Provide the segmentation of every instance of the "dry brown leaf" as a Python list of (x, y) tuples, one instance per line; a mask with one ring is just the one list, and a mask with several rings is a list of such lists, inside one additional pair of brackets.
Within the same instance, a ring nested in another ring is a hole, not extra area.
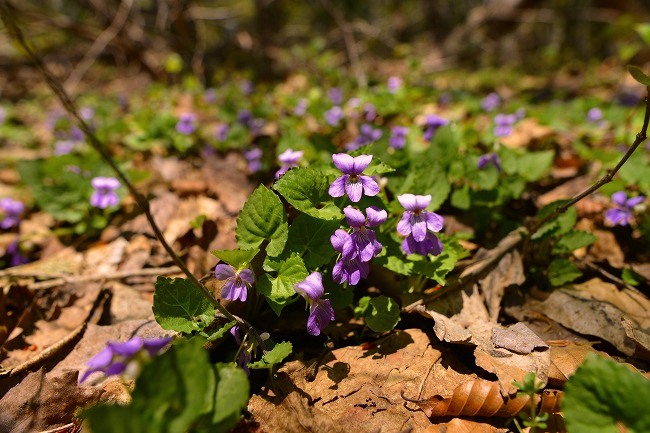
[[(502, 397), (499, 383), (485, 380), (479, 379), (465, 382), (454, 389), (453, 394), (447, 396), (435, 395), (429, 399), (419, 400), (409, 400), (419, 406), (425, 413), (429, 417), (455, 416), (468, 417), (512, 417), (524, 411), (528, 411), (531, 403), (529, 396)], [(560, 404), (563, 393), (557, 390), (544, 390), (541, 397), (536, 395), (533, 401), (542, 412), (549, 413), (556, 413), (560, 411)]]
[[(612, 344), (621, 352), (629, 356), (638, 356), (645, 359), (649, 348), (642, 345), (647, 343), (650, 338), (645, 330), (650, 328), (650, 302), (642, 296), (628, 290), (620, 291), (612, 284), (606, 283), (598, 279), (593, 279), (584, 283), (567, 288), (555, 290), (540, 306), (540, 310), (549, 317), (566, 327), (582, 334), (598, 337)], [(628, 319), (630, 326), (634, 331), (635, 340), (630, 339), (622, 323), (623, 319)]]
[(525, 354), (530, 353), (536, 349), (547, 349), (548, 345), (523, 323), (519, 322), (505, 329), (498, 328), (494, 328), (492, 334), (492, 342), (494, 346), (506, 349), (519, 354)]
[(208, 185), (208, 191), (218, 197), (219, 201), (227, 212), (235, 216), (241, 209), (253, 190), (253, 188), (247, 176), (240, 168), (244, 166), (245, 162), (242, 156), (234, 152), (227, 155), (223, 158), (216, 156), (212, 156), (205, 158), (202, 168), (202, 174)]
[(612, 266), (619, 269), (625, 267), (625, 256), (614, 235), (611, 231), (599, 230), (595, 230), (591, 232), (596, 236), (596, 242), (590, 246), (588, 257), (597, 262), (607, 262)]
[(531, 142), (540, 140), (553, 134), (554, 130), (550, 127), (539, 124), (537, 120), (533, 118), (525, 118), (516, 125), (513, 132), (509, 136), (501, 138), (501, 141), (506, 147), (513, 148), (527, 147)]
[(455, 418), (446, 423), (433, 425), (425, 430), (423, 433), (500, 433), (506, 433), (510, 431), (508, 428), (499, 428), (484, 422), (479, 422), (471, 420), (459, 418)]
[(551, 364), (549, 369), (548, 380), (549, 385), (554, 386), (561, 387), (584, 361), (589, 353), (596, 353), (609, 359), (609, 355), (598, 351), (592, 348), (590, 343), (582, 343), (565, 342), (560, 345), (554, 344), (550, 344)]
[(492, 269), (488, 275), (478, 282), (484, 295), (485, 301), (491, 320), (496, 322), (499, 316), (501, 301), (507, 287), (522, 285), (526, 279), (524, 272), (521, 256), (516, 249), (511, 252), (504, 255), (494, 269)]

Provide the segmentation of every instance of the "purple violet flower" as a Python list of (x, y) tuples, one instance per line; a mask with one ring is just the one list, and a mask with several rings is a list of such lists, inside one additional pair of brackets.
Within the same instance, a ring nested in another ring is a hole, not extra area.
[(25, 210), (25, 206), (22, 202), (13, 199), (9, 197), (4, 198), (0, 199), (0, 212), (4, 218), (0, 222), (0, 228), (5, 230), (16, 227), (20, 224), (21, 217)]
[(432, 140), (434, 136), (436, 131), (441, 127), (446, 125), (450, 122), (448, 120), (439, 116), (435, 114), (431, 114), (426, 117), (425, 122), (425, 129), (423, 137), (426, 141)]
[(402, 243), (401, 247), (406, 254), (417, 254), (425, 256), (429, 254), (438, 255), (443, 251), (443, 246), (440, 240), (432, 232), (427, 232), (423, 241), (416, 241), (412, 235), (407, 236)]
[(252, 94), (254, 90), (254, 86), (252, 82), (249, 80), (243, 80), (240, 84), (240, 90), (247, 96)]
[(192, 113), (182, 113), (179, 117), (179, 119), (176, 125), (176, 131), (180, 133), (185, 135), (189, 135), (193, 133), (196, 129), (196, 115)]
[(331, 101), (334, 105), (338, 105), (342, 104), (343, 100), (343, 94), (340, 88), (335, 87), (328, 90), (328, 96)]
[(380, 139), (382, 135), (381, 129), (377, 129), (373, 128), (371, 124), (363, 124), (360, 128), (360, 135), (351, 142), (347, 143), (345, 146), (347, 150), (355, 150), (363, 146), (371, 143)]
[(20, 245), (18, 239), (8, 245), (6, 249), (6, 252), (9, 257), (9, 264), (11, 267), (18, 266), (28, 263), (29, 261), (28, 257), (23, 255), (20, 249)]
[(217, 93), (215, 89), (213, 88), (209, 88), (205, 90), (203, 97), (205, 103), (208, 104), (214, 104), (217, 100)]
[(306, 98), (303, 98), (299, 99), (294, 109), (293, 114), (297, 116), (302, 117), (306, 112), (308, 106), (308, 102)]
[(387, 83), (388, 92), (392, 94), (395, 94), (402, 87), (403, 81), (400, 77), (396, 76), (392, 76), (388, 78)]
[(343, 110), (339, 106), (335, 106), (325, 112), (325, 119), (328, 124), (333, 127), (338, 127), (340, 122), (344, 116)]
[(619, 225), (624, 226), (628, 225), (630, 218), (635, 207), (643, 202), (645, 198), (644, 196), (638, 196), (628, 199), (627, 194), (623, 191), (619, 191), (611, 195), (612, 202), (618, 207), (606, 210), (605, 217), (606, 221), (612, 225)]
[(321, 331), (326, 328), (330, 321), (335, 320), (335, 315), (329, 299), (322, 299), (324, 292), (324, 288), (322, 282), (322, 275), (318, 272), (313, 272), (302, 281), (294, 285), (294, 290), (306, 300), (310, 308), (310, 312), (307, 324), (307, 330), (310, 335), (316, 336), (320, 335)]
[(342, 153), (331, 156), (334, 164), (343, 174), (332, 183), (329, 188), (329, 195), (333, 197), (342, 197), (346, 193), (352, 202), (358, 202), (364, 193), (368, 196), (374, 196), (378, 194), (380, 190), (379, 185), (372, 177), (362, 174), (364, 169), (372, 162), (372, 155), (360, 155), (355, 157)]
[(236, 344), (240, 346), (237, 357), (236, 364), (243, 369), (248, 376), (250, 373), (250, 369), (248, 366), (252, 358), (251, 353), (253, 347), (246, 347), (242, 346), (243, 341), (240, 335), (240, 329), (238, 325), (234, 325), (229, 331), (235, 340)]
[(495, 110), (501, 103), (501, 98), (496, 92), (492, 92), (485, 97), (481, 102), (481, 106), (483, 110), (487, 112)]
[(502, 168), (498, 154), (494, 153), (486, 153), (488, 154), (481, 155), (478, 160), (477, 165), (478, 169), (485, 169), (488, 165), (492, 165), (496, 168), (498, 172), (502, 172)]
[(121, 186), (119, 180), (113, 177), (96, 177), (91, 180), (91, 185), (95, 190), (90, 199), (90, 204), (95, 207), (102, 209), (112, 206), (115, 206), (119, 204), (119, 197), (115, 191)]
[(587, 113), (587, 121), (594, 123), (599, 123), (603, 118), (603, 111), (598, 108), (595, 107), (590, 109)]
[(215, 266), (215, 278), (220, 281), (225, 281), (221, 294), (221, 298), (228, 300), (238, 300), (244, 302), (247, 298), (247, 293), (248, 287), (255, 283), (255, 277), (252, 271), (247, 268), (237, 271), (231, 266), (225, 263), (221, 263)]
[(79, 379), (79, 383), (84, 382), (93, 372), (103, 372), (106, 376), (119, 375), (125, 372), (130, 363), (143, 359), (147, 359), (158, 355), (171, 341), (173, 337), (166, 337), (158, 339), (143, 339), (139, 337), (134, 337), (125, 342), (108, 342), (106, 348), (86, 363), (88, 368)]
[(368, 277), (369, 271), (369, 262), (361, 262), (359, 255), (349, 256), (355, 252), (354, 249), (344, 252), (344, 246), (350, 242), (351, 235), (342, 229), (337, 229), (334, 234), (330, 237), (330, 241), (333, 247), (337, 252), (341, 253), (341, 257), (336, 262), (332, 271), (332, 278), (338, 284), (346, 283), (353, 286), (359, 283), (360, 279)]
[(76, 146), (77, 142), (70, 140), (57, 140), (54, 145), (55, 147), (53, 153), (55, 156), (59, 156), (68, 154), (72, 152)]
[(218, 142), (224, 142), (227, 138), (229, 131), (230, 127), (227, 123), (223, 123), (216, 126), (215, 137)]
[(409, 132), (409, 128), (402, 126), (396, 126), (391, 129), (391, 135), (389, 139), (389, 146), (395, 149), (403, 149), (406, 144), (406, 139)]
[(93, 108), (85, 106), (86, 107), (82, 107), (79, 111), (80, 116), (83, 120), (87, 122), (93, 119), (95, 112)]
[(72, 125), (69, 130), (69, 134), (70, 140), (78, 142), (84, 141), (85, 139), (85, 133), (80, 129), (76, 126)]
[(303, 156), (304, 151), (294, 151), (291, 149), (287, 149), (282, 153), (278, 156), (278, 160), (282, 163), (281, 167), (275, 174), (275, 179), (277, 179), (285, 173), (291, 168), (298, 167), (298, 163)]
[(438, 232), (442, 229), (444, 222), (443, 217), (433, 212), (425, 211), (426, 207), (431, 203), (431, 195), (421, 196), (423, 195), (404, 194), (397, 197), (399, 202), (406, 210), (397, 225), (397, 233), (407, 236), (402, 243), (402, 248), (406, 254), (410, 254), (417, 253), (423, 255), (431, 253), (435, 255), (439, 254), (442, 250), (442, 245), (439, 239), (431, 232)]
[(260, 148), (255, 146), (250, 149), (243, 152), (243, 154), (249, 165), (247, 166), (249, 173), (255, 173), (261, 170), (262, 165), (261, 160), (263, 153)]
[(375, 231), (367, 228), (380, 225), (386, 221), (387, 217), (387, 212), (374, 206), (368, 207), (366, 210), (367, 217), (359, 210), (348, 205), (343, 211), (344, 211), (348, 225), (354, 230), (341, 249), (344, 257), (351, 258), (358, 257), (361, 262), (368, 262), (382, 251), (382, 244), (377, 241)]
[(513, 125), (517, 120), (517, 116), (513, 114), (507, 115), (503, 114), (499, 114), (495, 116), (494, 121), (495, 122), (494, 135), (498, 137), (504, 137), (510, 135), (513, 131)]
[(370, 122), (374, 121), (377, 116), (377, 111), (374, 105), (370, 103), (366, 103), (364, 107), (363, 115), (364, 115), (366, 122)]
[(253, 117), (252, 113), (248, 110), (239, 110), (237, 114), (237, 122), (243, 126), (244, 126), (248, 127), (250, 123), (253, 119)]

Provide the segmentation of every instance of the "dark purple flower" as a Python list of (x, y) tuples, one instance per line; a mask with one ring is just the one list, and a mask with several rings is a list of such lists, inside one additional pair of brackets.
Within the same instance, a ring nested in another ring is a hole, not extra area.
[(243, 126), (249, 127), (250, 123), (253, 119), (254, 118), (252, 113), (248, 110), (239, 110), (237, 114), (237, 122)]
[(80, 142), (85, 140), (85, 133), (80, 129), (76, 126), (71, 126), (69, 132), (69, 138), (73, 141)]
[(29, 258), (23, 255), (20, 249), (20, 245), (18, 239), (8, 245), (6, 251), (9, 257), (9, 264), (11, 267), (15, 266), (19, 266), (29, 262)]
[(255, 277), (252, 271), (247, 268), (237, 271), (231, 266), (224, 263), (220, 263), (215, 268), (215, 278), (220, 281), (225, 281), (221, 294), (221, 298), (228, 300), (238, 300), (244, 302), (247, 298), (247, 293), (248, 287), (255, 283)]
[(403, 83), (403, 81), (400, 77), (396, 76), (392, 76), (390, 77), (389, 77), (387, 82), (387, 86), (389, 93), (394, 94), (400, 89)]
[(321, 332), (329, 323), (335, 319), (334, 311), (328, 299), (322, 299), (324, 292), (324, 288), (322, 282), (322, 275), (318, 272), (313, 272), (302, 281), (294, 285), (295, 291), (301, 295), (308, 303), (310, 311), (309, 317), (307, 323), (307, 330), (310, 335), (318, 336)]
[(347, 143), (345, 147), (348, 150), (355, 150), (363, 146), (371, 143), (380, 139), (382, 135), (381, 129), (377, 129), (373, 128), (371, 124), (363, 124), (360, 128), (360, 135), (356, 139), (351, 142)]
[(240, 346), (238, 353), (236, 362), (238, 366), (242, 368), (247, 375), (251, 374), (250, 373), (250, 369), (248, 366), (252, 358), (251, 354), (252, 346), (248, 345), (241, 346), (243, 342), (240, 333), (240, 329), (238, 325), (234, 325), (230, 330), (231, 335), (232, 335), (236, 342), (236, 344)]
[(248, 150), (243, 152), (243, 154), (248, 163), (248, 169), (249, 173), (255, 173), (259, 171), (262, 166), (261, 159), (263, 155), (262, 150), (258, 147), (253, 147)]
[(90, 204), (95, 207), (102, 209), (105, 209), (110, 206), (115, 206), (119, 204), (119, 198), (116, 191), (121, 185), (117, 178), (111, 177), (96, 177), (91, 180), (91, 185), (95, 190), (90, 199)]
[(171, 342), (172, 338), (168, 337), (157, 339), (143, 339), (139, 337), (135, 337), (125, 342), (108, 342), (106, 348), (86, 363), (88, 368), (79, 379), (79, 383), (84, 382), (93, 372), (102, 372), (107, 376), (123, 374), (130, 363), (141, 359), (145, 359), (153, 357), (157, 355)]
[(427, 232), (424, 240), (418, 242), (412, 235), (407, 236), (402, 243), (402, 249), (407, 254), (417, 254), (425, 256), (429, 254), (438, 255), (442, 252), (443, 246), (440, 240), (432, 232)]
[(285, 173), (291, 168), (298, 167), (298, 163), (303, 156), (304, 151), (294, 151), (291, 149), (287, 149), (277, 157), (281, 163), (281, 167), (275, 174), (275, 178), (277, 179)]
[(306, 112), (308, 106), (308, 102), (306, 98), (301, 98), (297, 103), (294, 109), (293, 114), (297, 116), (303, 116)]
[(587, 113), (587, 117), (586, 115), (588, 121), (594, 123), (599, 123), (603, 118), (603, 112), (599, 108), (593, 107), (595, 108), (591, 108)]
[(510, 135), (513, 131), (513, 125), (517, 120), (517, 116), (513, 114), (507, 115), (503, 114), (499, 114), (495, 116), (494, 121), (495, 122), (494, 135), (498, 137), (504, 137)]
[(379, 185), (372, 177), (362, 174), (364, 169), (369, 165), (372, 160), (372, 155), (360, 155), (355, 157), (342, 153), (331, 156), (334, 164), (343, 174), (332, 183), (329, 188), (329, 195), (333, 197), (342, 197), (346, 193), (352, 202), (358, 202), (361, 198), (363, 193), (369, 196), (374, 196), (378, 194), (380, 190)]
[(385, 222), (387, 218), (387, 212), (374, 206), (368, 207), (366, 210), (367, 219), (361, 211), (351, 206), (347, 206), (344, 211), (348, 225), (354, 230), (341, 249), (344, 257), (349, 258), (358, 257), (360, 261), (367, 262), (381, 252), (382, 248), (382, 244), (377, 241), (375, 232), (367, 227), (372, 227), (377, 226)]
[(4, 198), (0, 199), (0, 212), (4, 218), (0, 222), (0, 228), (4, 229), (8, 229), (19, 226), (21, 220), (21, 217), (25, 210), (25, 206), (22, 202), (13, 199), (9, 197)]
[(328, 96), (331, 101), (334, 105), (338, 105), (342, 104), (343, 100), (343, 94), (340, 88), (335, 87), (328, 90)]
[(439, 116), (435, 114), (431, 114), (426, 117), (424, 126), (425, 128), (424, 132), (423, 137), (426, 141), (430, 141), (434, 137), (435, 133), (439, 128), (448, 124), (449, 122), (448, 120)]
[(495, 110), (501, 103), (501, 98), (496, 92), (492, 92), (485, 97), (481, 102), (481, 106), (483, 110), (487, 112)]
[(391, 129), (391, 135), (389, 139), (389, 146), (395, 149), (403, 149), (406, 144), (406, 139), (409, 132), (409, 128), (402, 126), (396, 126)]
[(613, 225), (617, 225), (626, 226), (629, 222), (635, 207), (643, 202), (645, 198), (644, 196), (638, 196), (628, 199), (627, 194), (623, 191), (618, 191), (612, 195), (612, 202), (618, 207), (607, 210), (605, 214), (606, 221)]
[(229, 131), (230, 128), (228, 124), (224, 123), (217, 125), (215, 133), (215, 138), (216, 138), (218, 142), (224, 142), (227, 138)]
[(502, 168), (498, 154), (494, 153), (489, 153), (480, 156), (477, 163), (477, 167), (480, 169), (484, 169), (486, 167), (491, 164), (496, 168), (498, 172), (502, 172)]
[(193, 133), (196, 129), (196, 115), (192, 113), (182, 113), (179, 117), (179, 119), (176, 125), (176, 131), (180, 133), (185, 135), (189, 135)]
[(325, 119), (328, 124), (333, 127), (337, 127), (344, 116), (343, 110), (339, 106), (335, 106), (325, 112)]
[(357, 253), (355, 256), (355, 248), (350, 249), (344, 253), (344, 246), (350, 246), (351, 235), (342, 229), (337, 229), (334, 234), (330, 237), (330, 241), (333, 247), (337, 252), (341, 253), (341, 257), (338, 259), (333, 268), (332, 275), (334, 281), (339, 284), (346, 283), (350, 285), (354, 285), (358, 284), (361, 278), (366, 278), (369, 273), (369, 262), (361, 262)]

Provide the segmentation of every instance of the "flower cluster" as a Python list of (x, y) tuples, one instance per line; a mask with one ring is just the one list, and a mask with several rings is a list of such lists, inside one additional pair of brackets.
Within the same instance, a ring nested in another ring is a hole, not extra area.
[(83, 373), (79, 379), (79, 383), (84, 383), (94, 372), (103, 372), (106, 376), (119, 375), (126, 372), (131, 373), (135, 373), (139, 367), (139, 363), (157, 355), (171, 342), (172, 338), (168, 337), (157, 339), (143, 339), (139, 337), (135, 337), (125, 342), (108, 342), (106, 348), (86, 363), (88, 369)]
[(121, 185), (118, 179), (111, 177), (96, 177), (91, 180), (91, 185), (95, 190), (91, 196), (90, 203), (93, 206), (101, 209), (105, 209), (111, 206), (115, 206), (119, 204), (119, 198), (116, 191)]
[(629, 224), (634, 208), (643, 202), (645, 198), (644, 196), (638, 196), (627, 199), (627, 194), (623, 191), (619, 191), (614, 193), (611, 198), (616, 207), (606, 211), (605, 215), (606, 221), (612, 225), (618, 225), (625, 226)]
[(21, 202), (8, 197), (0, 199), (0, 212), (3, 218), (0, 222), (0, 228), (5, 230), (10, 229), (16, 227), (20, 224), (21, 217), (25, 210), (25, 205)]
[(247, 268), (236, 270), (231, 266), (225, 263), (221, 263), (216, 265), (214, 272), (216, 280), (225, 281), (221, 293), (221, 298), (228, 300), (238, 300), (243, 302), (247, 300), (248, 287), (253, 285), (255, 281), (255, 276), (252, 270)]
[(391, 131), (391, 135), (389, 139), (389, 146), (395, 149), (403, 149), (406, 144), (406, 139), (409, 132), (409, 128), (402, 126), (394, 126)]
[(513, 131), (513, 127), (515, 123), (518, 119), (517, 115), (513, 114), (497, 114), (494, 119), (495, 127), (493, 132), (496, 137), (504, 137), (510, 135)]
[(196, 131), (197, 125), (197, 116), (193, 113), (183, 113), (179, 115), (179, 119), (176, 125), (176, 131), (182, 134), (186, 135), (190, 135)]
[(291, 168), (298, 167), (298, 163), (303, 156), (304, 151), (294, 151), (291, 149), (287, 149), (277, 157), (281, 164), (281, 168), (275, 173), (275, 179), (277, 179), (285, 173)]
[(399, 202), (406, 210), (403, 215), (397, 226), (397, 232), (402, 235), (406, 236), (402, 244), (403, 251), (407, 254), (415, 254), (426, 255), (430, 254), (437, 255), (442, 252), (443, 245), (434, 232), (438, 232), (442, 229), (444, 221), (443, 217), (433, 212), (426, 211), (426, 207), (431, 203), (431, 195), (421, 196), (423, 195), (404, 194), (397, 197)]
[(363, 146), (371, 143), (380, 139), (382, 135), (381, 129), (377, 129), (373, 128), (371, 124), (362, 124), (360, 128), (360, 135), (350, 142), (345, 145), (347, 150), (355, 150)]
[(248, 163), (247, 167), (250, 174), (255, 173), (262, 169), (262, 164), (261, 159), (263, 155), (262, 151), (259, 147), (255, 146), (250, 149), (243, 152), (243, 154)]
[(302, 281), (294, 285), (294, 290), (306, 300), (310, 311), (307, 323), (307, 330), (310, 335), (319, 336), (321, 332), (329, 323), (335, 319), (334, 311), (328, 299), (322, 299), (324, 292), (324, 288), (322, 282), (322, 275), (318, 272), (313, 272)]
[(328, 124), (333, 127), (338, 127), (340, 123), (344, 116), (344, 113), (341, 107), (335, 106), (325, 112), (325, 119)]
[(492, 92), (485, 97), (481, 102), (481, 106), (483, 110), (487, 112), (495, 110), (501, 103), (501, 98), (496, 92)]

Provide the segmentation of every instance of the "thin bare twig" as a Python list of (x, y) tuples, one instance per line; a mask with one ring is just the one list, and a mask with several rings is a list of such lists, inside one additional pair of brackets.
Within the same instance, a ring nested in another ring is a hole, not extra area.
[(120, 4), (114, 18), (109, 27), (105, 29), (93, 43), (82, 59), (68, 77), (64, 85), (68, 92), (72, 93), (93, 63), (106, 47), (116, 36), (124, 26), (126, 22), (133, 5), (133, 0), (123, 0)]
[(528, 230), (527, 240), (542, 227), (542, 226), (568, 210), (572, 206), (578, 202), (596, 191), (604, 185), (612, 181), (615, 175), (627, 161), (635, 151), (647, 138), (647, 132), (650, 120), (650, 87), (646, 87), (647, 94), (645, 98), (645, 111), (643, 125), (641, 130), (637, 135), (633, 143), (615, 167), (611, 170), (594, 184), (565, 203), (559, 206), (549, 215), (532, 225)]
[(230, 313), (191, 272), (183, 261), (176, 253), (166, 240), (162, 232), (158, 226), (151, 212), (149, 203), (145, 197), (139, 193), (123, 171), (118, 165), (107, 148), (97, 137), (94, 132), (80, 115), (75, 104), (57, 79), (45, 64), (40, 56), (30, 47), (17, 23), (8, 0), (0, 0), (0, 18), (4, 24), (10, 36), (24, 49), (28, 56), (32, 58), (44, 77), (48, 85), (58, 98), (68, 113), (75, 119), (78, 126), (85, 134), (89, 144), (99, 153), (102, 158), (111, 168), (119, 179), (126, 187), (135, 200), (138, 206), (144, 213), (156, 237), (172, 260), (195, 286), (210, 302), (213, 307), (230, 320), (238, 323), (263, 347), (267, 346), (252, 325), (243, 319)]

